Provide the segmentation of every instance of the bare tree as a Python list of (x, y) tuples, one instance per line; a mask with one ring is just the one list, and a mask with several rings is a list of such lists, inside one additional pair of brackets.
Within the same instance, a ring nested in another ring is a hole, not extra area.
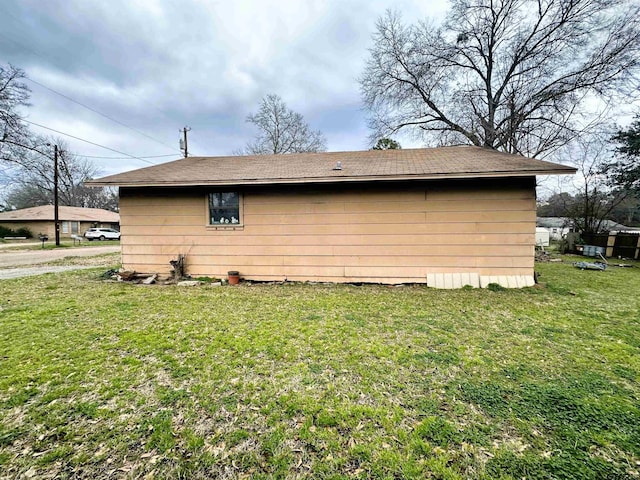
[(304, 120), (302, 115), (289, 109), (282, 99), (277, 95), (272, 94), (263, 98), (257, 113), (247, 116), (247, 122), (254, 124), (259, 129), (259, 133), (253, 141), (247, 143), (241, 153), (253, 155), (260, 154), (281, 154), (326, 151), (326, 139), (320, 131), (314, 131)]
[(571, 160), (578, 170), (576, 175), (566, 181), (563, 189), (575, 192), (573, 196), (565, 191), (552, 195), (547, 203), (539, 208), (539, 214), (564, 217), (570, 219), (570, 223), (581, 233), (598, 233), (607, 230), (608, 226), (606, 220), (610, 220), (612, 215), (629, 197), (629, 191), (618, 188), (611, 183), (611, 179), (607, 174), (607, 168), (611, 162), (613, 151), (610, 140), (610, 134), (605, 132), (598, 135), (589, 135), (573, 141), (561, 149), (562, 155)]
[(637, 94), (629, 85), (640, 65), (640, 17), (638, 4), (632, 0), (454, 0), (446, 21), (441, 28), (425, 22), (412, 25), (404, 24), (399, 15), (389, 12), (378, 21), (370, 56), (360, 82), (364, 101), (371, 113), (372, 139), (390, 135), (406, 128), (428, 140), (443, 144), (466, 143), (529, 156), (545, 156), (576, 137), (588, 99)]
[(61, 205), (117, 209), (117, 193), (109, 189), (96, 189), (85, 187), (83, 182), (95, 176), (99, 173), (94, 164), (87, 160), (69, 154), (63, 141), (33, 134), (27, 127), (22, 117), (21, 109), (29, 106), (30, 91), (24, 81), (26, 75), (24, 71), (11, 65), (5, 66), (0, 65), (0, 177), (2, 209), (23, 208), (53, 203), (53, 152), (48, 144), (55, 143), (61, 146), (59, 158), (59, 191)]
[[(99, 170), (92, 162), (69, 153), (65, 143), (59, 139), (51, 139), (39, 138), (38, 144), (55, 143), (59, 145), (58, 170), (59, 174), (58, 187), (60, 205), (117, 210), (117, 195), (113, 190), (87, 187), (83, 185), (85, 181), (99, 175)], [(6, 208), (24, 208), (41, 205), (52, 204), (54, 195), (54, 165), (53, 160), (44, 148), (41, 153), (31, 150), (23, 151), (19, 166), (15, 165), (7, 174), (12, 186), (3, 200)], [(44, 147), (50, 151), (51, 147)]]
[(29, 106), (30, 90), (24, 82), (26, 75), (24, 71), (10, 64), (6, 66), (0, 65), (0, 190), (6, 198), (6, 193), (13, 185), (13, 177), (22, 171), (23, 163), (29, 163), (35, 154), (42, 155), (45, 147), (43, 137), (34, 136), (23, 120), (23, 114), (20, 110)]
[(31, 144), (30, 134), (28, 129), (22, 120), (20, 109), (29, 105), (30, 91), (23, 81), (26, 77), (24, 71), (11, 65), (5, 66), (0, 65), (0, 163), (18, 162), (25, 145)]

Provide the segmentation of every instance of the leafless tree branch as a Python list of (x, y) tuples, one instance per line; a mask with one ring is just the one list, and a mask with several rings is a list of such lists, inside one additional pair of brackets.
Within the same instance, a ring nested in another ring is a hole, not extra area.
[(247, 143), (244, 149), (239, 153), (252, 155), (261, 154), (281, 154), (307, 152), (316, 152), (326, 150), (326, 139), (320, 131), (314, 131), (304, 120), (303, 116), (289, 109), (280, 97), (276, 95), (268, 95), (263, 98), (257, 113), (247, 116), (247, 122), (254, 124), (259, 130), (257, 137), (252, 141)]
[(637, 91), (629, 87), (636, 82), (640, 64), (640, 6), (631, 0), (454, 0), (446, 22), (441, 28), (426, 22), (405, 25), (398, 14), (389, 12), (378, 21), (366, 67), (360, 81), (364, 102), (370, 112), (371, 137), (376, 139), (405, 129), (422, 132), (426, 141), (467, 143), (519, 154), (544, 157), (577, 137), (582, 131), (581, 118), (590, 99), (637, 98)]

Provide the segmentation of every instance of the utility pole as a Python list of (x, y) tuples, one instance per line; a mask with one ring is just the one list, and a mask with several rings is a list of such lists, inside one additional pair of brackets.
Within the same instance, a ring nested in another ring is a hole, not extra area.
[(187, 158), (188, 156), (188, 149), (187, 132), (191, 130), (191, 128), (187, 126), (185, 126), (182, 131), (183, 133), (183, 138), (180, 143), (181, 143), (181, 147), (184, 151), (184, 157)]
[(54, 147), (54, 214), (55, 236), (55, 245), (60, 247), (60, 236), (59, 213), (58, 184), (58, 148), (57, 143)]

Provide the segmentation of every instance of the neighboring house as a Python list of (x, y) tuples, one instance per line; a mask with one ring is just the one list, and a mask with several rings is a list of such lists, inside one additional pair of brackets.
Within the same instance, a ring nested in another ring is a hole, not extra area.
[[(71, 235), (81, 235), (88, 229), (92, 227), (103, 227), (119, 229), (120, 217), (118, 213), (102, 209), (59, 206), (60, 237), (71, 237)], [(33, 235), (45, 234), (51, 238), (55, 237), (54, 214), (54, 205), (49, 205), (3, 212), (0, 213), (0, 225), (15, 230), (22, 228), (28, 228)]]
[(558, 241), (566, 237), (567, 233), (575, 231), (574, 225), (571, 219), (563, 217), (536, 217), (536, 226), (539, 228), (544, 228), (549, 234), (550, 239), (553, 240)]
[(640, 227), (631, 227), (620, 224), (611, 220), (603, 220), (600, 228), (604, 231), (614, 233), (640, 233)]
[[(537, 217), (536, 222), (537, 227), (545, 228), (549, 233), (551, 240), (560, 240), (565, 237), (568, 233), (580, 230), (577, 228), (573, 219), (565, 217)], [(611, 220), (605, 219), (600, 223), (600, 230), (603, 232), (630, 233), (636, 233), (640, 232), (640, 228), (629, 227), (615, 222)]]
[(123, 267), (141, 272), (170, 273), (169, 261), (186, 254), (186, 272), (194, 276), (227, 277), (227, 272), (237, 270), (244, 279), (337, 282), (425, 283), (436, 287), (485, 286), (492, 281), (511, 288), (534, 284), (535, 204), (535, 175), (574, 174), (574, 168), (502, 153), (478, 147), (461, 147), (229, 157), (192, 157), (87, 182), (95, 186), (120, 186), (120, 203)]

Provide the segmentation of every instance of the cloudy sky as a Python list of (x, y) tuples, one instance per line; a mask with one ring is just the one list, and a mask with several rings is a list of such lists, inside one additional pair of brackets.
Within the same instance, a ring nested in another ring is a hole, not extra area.
[[(280, 95), (290, 108), (302, 114), (312, 127), (325, 133), (330, 151), (366, 149), (368, 133), (358, 85), (377, 19), (390, 7), (400, 12), (407, 20), (442, 19), (447, 7), (447, 0), (309, 0), (299, 1), (267, 0), (178, 0), (113, 1), (63, 0), (4, 0), (0, 5), (0, 64), (10, 63), (26, 71), (32, 93), (29, 121), (136, 156), (170, 155), (147, 160), (155, 163), (179, 158), (179, 129), (189, 125), (189, 152), (195, 155), (227, 155), (241, 147), (257, 133), (244, 119), (256, 109), (261, 98), (270, 92)], [(149, 165), (142, 161), (130, 159), (97, 159), (105, 175)], [(70, 149), (76, 153), (91, 156), (123, 157), (113, 152), (66, 137)], [(33, 125), (33, 131), (45, 134), (53, 133)], [(399, 138), (404, 146), (416, 145), (409, 139)], [(70, 100), (89, 106), (99, 114)]]

